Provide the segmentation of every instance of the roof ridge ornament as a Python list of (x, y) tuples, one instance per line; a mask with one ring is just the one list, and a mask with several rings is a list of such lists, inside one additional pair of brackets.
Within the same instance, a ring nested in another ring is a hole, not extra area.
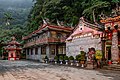
[(58, 19), (57, 21), (57, 25), (60, 26), (62, 25), (60, 23)]
[(84, 17), (82, 17), (84, 16), (80, 17), (80, 20), (85, 21)]
[(11, 38), (13, 42), (14, 40), (15, 42), (16, 38), (14, 36)]
[(47, 24), (47, 22), (44, 18), (43, 20), (43, 24)]

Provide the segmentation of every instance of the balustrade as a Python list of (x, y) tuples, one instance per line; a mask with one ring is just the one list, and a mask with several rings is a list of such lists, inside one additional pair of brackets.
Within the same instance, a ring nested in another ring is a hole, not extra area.
[(38, 39), (34, 41), (26, 43), (24, 46), (24, 47), (28, 47), (39, 44), (44, 44), (57, 42), (65, 42), (66, 38), (57, 38), (49, 37), (51, 38), (46, 38)]

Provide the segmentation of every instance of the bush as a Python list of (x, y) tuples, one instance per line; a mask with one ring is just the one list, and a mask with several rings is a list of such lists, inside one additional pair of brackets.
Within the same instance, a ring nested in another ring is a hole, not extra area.
[(75, 57), (71, 56), (70, 55), (69, 60), (74, 60), (74, 58)]
[(79, 61), (80, 61), (81, 55), (79, 54), (77, 55), (76, 56), (76, 60)]
[(69, 60), (68, 56), (64, 56), (64, 60)]
[(64, 59), (62, 55), (61, 57), (60, 55), (59, 60), (63, 60)]
[(102, 59), (102, 52), (100, 50), (96, 50), (95, 58), (99, 60)]
[(56, 56), (55, 55), (54, 60), (57, 60), (58, 62), (58, 56)]
[(79, 60), (84, 61), (85, 59), (85, 52), (84, 51), (80, 51), (81, 55), (80, 53), (80, 57)]

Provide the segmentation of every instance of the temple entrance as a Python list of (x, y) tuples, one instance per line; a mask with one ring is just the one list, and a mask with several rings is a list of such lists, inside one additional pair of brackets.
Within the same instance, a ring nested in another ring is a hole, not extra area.
[(106, 55), (105, 56), (107, 57), (104, 57), (108, 60), (111, 60), (112, 59), (111, 54), (111, 46), (107, 47), (106, 48)]
[(111, 48), (108, 48), (108, 60), (111, 60)]

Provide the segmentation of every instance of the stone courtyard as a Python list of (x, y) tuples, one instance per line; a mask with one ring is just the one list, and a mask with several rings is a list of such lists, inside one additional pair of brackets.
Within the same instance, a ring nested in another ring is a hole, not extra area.
[(89, 70), (77, 68), (70, 67), (64, 66), (53, 65), (36, 62), (30, 61), (9, 61), (1, 60), (0, 63), (0, 80), (120, 80), (120, 76), (119, 74), (120, 72), (116, 71), (100, 70)]

